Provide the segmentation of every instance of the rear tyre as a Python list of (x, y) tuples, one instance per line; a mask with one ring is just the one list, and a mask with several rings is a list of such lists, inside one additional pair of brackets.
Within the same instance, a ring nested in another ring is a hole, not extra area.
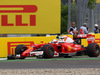
[(95, 57), (99, 56), (100, 50), (99, 49), (99, 45), (96, 43), (90, 43), (86, 49), (87, 53), (89, 57)]
[(54, 55), (54, 49), (52, 45), (48, 44), (47, 44), (43, 46), (42, 49), (44, 51), (43, 54), (43, 58), (52, 58)]
[[(23, 51), (24, 52), (27, 48), (26, 45), (17, 45), (17, 47), (15, 49), (15, 55), (20, 54), (21, 55)], [(26, 57), (19, 56), (21, 57), (18, 59), (25, 59)]]

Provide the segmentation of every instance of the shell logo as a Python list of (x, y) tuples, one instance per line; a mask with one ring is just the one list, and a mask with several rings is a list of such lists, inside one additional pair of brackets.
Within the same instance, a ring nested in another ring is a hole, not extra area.
[(67, 49), (69, 50), (67, 51), (71, 51), (71, 46), (69, 44)]
[(28, 48), (31, 49), (33, 49), (33, 47)]

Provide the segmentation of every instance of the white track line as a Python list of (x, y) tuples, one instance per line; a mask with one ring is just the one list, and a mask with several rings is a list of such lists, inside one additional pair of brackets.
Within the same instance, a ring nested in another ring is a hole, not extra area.
[(7, 58), (0, 58), (0, 60), (7, 60)]

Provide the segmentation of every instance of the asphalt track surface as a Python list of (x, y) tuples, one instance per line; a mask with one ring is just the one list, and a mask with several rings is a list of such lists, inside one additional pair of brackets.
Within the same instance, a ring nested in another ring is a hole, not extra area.
[(76, 57), (68, 58), (57, 58), (47, 59), (43, 59), (29, 58), (22, 60), (17, 60), (19, 59), (15, 60), (6, 60), (6, 58), (3, 59), (5, 60), (1, 59), (0, 60), (0, 69), (51, 69), (64, 68), (68, 69), (69, 68), (100, 68), (100, 57), (94, 58), (90, 58), (87, 56), (74, 56)]

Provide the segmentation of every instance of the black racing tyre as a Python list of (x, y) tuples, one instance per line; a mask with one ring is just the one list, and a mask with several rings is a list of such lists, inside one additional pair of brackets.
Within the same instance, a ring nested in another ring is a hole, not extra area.
[(87, 46), (86, 51), (89, 57), (95, 57), (99, 56), (100, 51), (99, 46), (97, 43), (91, 43)]
[(15, 56), (17, 54), (21, 54), (23, 52), (27, 49), (26, 45), (17, 45), (17, 47), (15, 49)]
[(48, 44), (47, 44), (43, 46), (42, 49), (44, 51), (43, 54), (43, 58), (52, 58), (54, 55), (54, 49), (52, 45)]
[[(27, 49), (27, 46), (25, 45), (17, 45), (17, 47), (15, 49), (15, 56), (17, 54), (21, 54), (23, 52)], [(25, 59), (25, 57), (20, 57), (20, 59)]]

